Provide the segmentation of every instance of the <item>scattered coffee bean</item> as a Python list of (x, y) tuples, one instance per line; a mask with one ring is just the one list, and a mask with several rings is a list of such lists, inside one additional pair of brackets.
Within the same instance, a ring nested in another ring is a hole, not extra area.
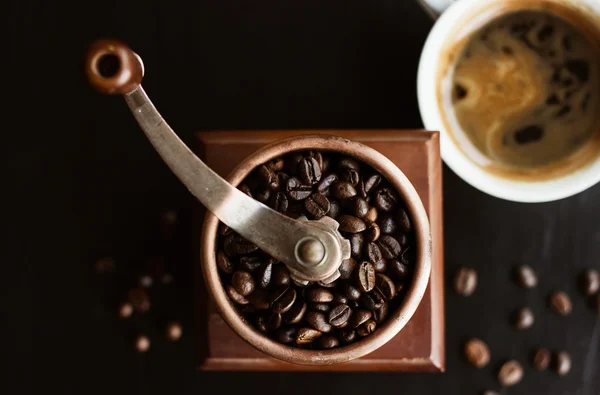
[(373, 223), (377, 223), (376, 222), (378, 218), (378, 212), (376, 208), (375, 207), (371, 207), (368, 211), (364, 218), (365, 221)]
[(346, 280), (351, 278), (355, 268), (357, 264), (354, 258), (349, 258), (349, 259), (342, 261), (342, 263), (339, 268), (340, 275), (340, 279), (345, 280)]
[(364, 184), (364, 188), (366, 193), (368, 194), (375, 190), (378, 187), (382, 180), (381, 176), (378, 174), (374, 174), (376, 175), (372, 175), (365, 179)]
[(253, 292), (255, 287), (254, 277), (249, 273), (245, 271), (239, 271), (234, 272), (232, 279), (232, 284), (238, 293), (243, 296), (247, 296)]
[(471, 296), (474, 292), (477, 286), (477, 274), (474, 269), (466, 268), (461, 268), (456, 274), (454, 280), (454, 289), (458, 294), (466, 297)]
[(296, 338), (296, 328), (294, 327), (283, 327), (278, 330), (275, 335), (276, 340), (283, 344), (289, 344), (294, 342)]
[(335, 306), (342, 304), (348, 304), (348, 298), (343, 294), (339, 292), (335, 292), (337, 293), (334, 293), (334, 297), (332, 301), (332, 305)]
[(311, 311), (317, 311), (321, 312), (326, 313), (330, 311), (331, 307), (329, 303), (310, 303), (308, 306), (308, 310)]
[(544, 348), (539, 348), (534, 351), (532, 358), (532, 365), (536, 370), (541, 371), (546, 370), (550, 364), (551, 359), (551, 355), (549, 350)]
[(149, 350), (150, 346), (150, 341), (148, 337), (143, 335), (139, 335), (136, 339), (135, 346), (138, 352), (146, 352)]
[(535, 318), (533, 312), (528, 308), (521, 308), (514, 313), (513, 320), (513, 326), (517, 329), (522, 330), (531, 327), (534, 323)]
[(375, 288), (375, 292), (379, 293), (384, 299), (389, 300), (394, 299), (396, 292), (396, 287), (393, 281), (387, 276), (385, 274), (377, 273), (376, 275)]
[(258, 247), (252, 243), (248, 241), (239, 235), (232, 233), (230, 242), (225, 246), (226, 254), (228, 249), (233, 255), (246, 255), (258, 250)]
[(369, 262), (363, 262), (358, 265), (356, 270), (357, 276), (357, 285), (359, 289), (363, 292), (370, 292), (375, 286), (375, 270), (373, 264)]
[(359, 174), (356, 170), (350, 169), (345, 169), (340, 172), (340, 178), (344, 181), (348, 182), (356, 188), (361, 180)]
[(355, 329), (367, 321), (372, 317), (373, 313), (369, 310), (360, 309), (362, 310), (358, 310), (353, 313), (350, 322), (350, 328)]
[(249, 302), (245, 297), (238, 293), (234, 287), (230, 285), (226, 286), (226, 291), (229, 297), (236, 303), (242, 305), (247, 305)]
[(360, 171), (360, 164), (355, 160), (349, 157), (342, 157), (338, 163), (338, 168), (340, 169), (344, 169), (346, 168), (358, 171)]
[(320, 166), (318, 162), (315, 158), (303, 158), (299, 163), (299, 167), (298, 172), (301, 179), (305, 184), (310, 185), (315, 185), (320, 181), (321, 177), (321, 170)]
[(340, 204), (336, 201), (335, 200), (331, 201), (330, 199), (330, 208), (327, 214), (327, 216), (328, 216), (334, 219), (337, 219), (340, 214), (341, 210)]
[(380, 217), (379, 216), (378, 223), (382, 234), (392, 234), (396, 232), (397, 226), (395, 221), (391, 215), (387, 214)]
[(403, 280), (407, 277), (408, 271), (408, 269), (406, 265), (400, 261), (396, 259), (395, 259), (388, 261), (389, 272), (390, 276), (396, 280)]
[(322, 336), (322, 332), (319, 331), (312, 328), (303, 327), (299, 329), (298, 329), (296, 337), (296, 343), (299, 344), (307, 344), (311, 343), (316, 339), (321, 336)]
[(258, 269), (257, 274), (257, 279), (258, 285), (259, 287), (264, 289), (268, 288), (271, 282), (273, 264), (269, 263), (265, 263), (267, 264), (264, 264)]
[(167, 326), (166, 331), (166, 335), (168, 339), (172, 341), (176, 341), (180, 339), (182, 335), (182, 326), (177, 322), (170, 322)]
[(331, 186), (331, 185), (337, 181), (338, 181), (338, 176), (335, 174), (330, 174), (324, 177), (323, 177), (317, 186), (317, 190), (319, 193), (323, 193), (328, 190)]
[(374, 242), (378, 240), (381, 234), (379, 226), (376, 223), (372, 222), (367, 225), (367, 229), (363, 232), (365, 235), (366, 239), (370, 242)]
[(120, 318), (126, 318), (130, 317), (133, 313), (133, 307), (130, 303), (124, 302), (119, 307), (118, 313)]
[(405, 233), (409, 233), (412, 229), (412, 225), (409, 217), (408, 214), (404, 208), (400, 208), (397, 212), (397, 224), (400, 229), (401, 230)]
[(269, 169), (275, 172), (278, 172), (284, 169), (285, 162), (284, 161), (282, 158), (276, 158), (268, 163), (268, 165)]
[(357, 334), (362, 337), (363, 337), (367, 336), (371, 334), (375, 331), (377, 327), (377, 323), (373, 320), (368, 320), (356, 329)]
[(387, 269), (387, 261), (383, 260), (379, 260), (381, 261), (374, 262), (373, 265), (375, 269), (376, 272), (381, 273), (385, 272)]
[(361, 219), (364, 219), (367, 214), (369, 210), (369, 206), (365, 199), (358, 197), (354, 199), (353, 203), (353, 207), (352, 211), (353, 215)]
[(290, 284), (290, 277), (289, 272), (287, 268), (284, 264), (277, 264), (272, 269), (271, 280), (274, 285), (278, 286), (282, 286)]
[(518, 267), (515, 272), (515, 279), (518, 285), (524, 288), (534, 288), (537, 284), (537, 277), (535, 272), (530, 266), (524, 265)]
[(366, 293), (361, 295), (360, 300), (361, 305), (367, 309), (373, 311), (378, 309), (382, 306), (385, 301), (378, 293)]
[(271, 332), (275, 331), (280, 328), (281, 325), (283, 320), (281, 314), (279, 313), (273, 312), (267, 317), (266, 318), (266, 325), (267, 331)]
[(346, 296), (350, 301), (358, 301), (361, 296), (361, 292), (359, 289), (348, 283), (344, 283), (346, 284), (343, 284), (342, 289)]
[(254, 256), (244, 256), (239, 259), (240, 263), (240, 268), (248, 272), (253, 272), (260, 268), (263, 263), (262, 259), (260, 257)]
[(465, 356), (468, 362), (472, 365), (478, 368), (483, 368), (489, 363), (490, 359), (490, 352), (488, 347), (481, 339), (473, 338), (466, 342), (464, 349)]
[(289, 310), (283, 315), (284, 321), (288, 324), (297, 324), (303, 319), (305, 314), (307, 310), (307, 305), (302, 298), (297, 297), (295, 302)]
[(328, 199), (323, 195), (319, 193), (315, 193), (308, 197), (305, 201), (305, 206), (306, 210), (311, 218), (317, 220), (325, 216), (329, 212), (330, 208), (330, 203)]
[(286, 192), (288, 196), (292, 199), (297, 201), (304, 200), (312, 194), (312, 187), (309, 185), (304, 185), (298, 178), (292, 177), (287, 180), (286, 185)]
[(389, 311), (389, 307), (388, 303), (383, 303), (382, 306), (373, 313), (373, 317), (377, 323), (381, 324), (387, 318)]
[(341, 304), (334, 307), (328, 314), (328, 321), (331, 326), (338, 328), (344, 326), (348, 321), (351, 315), (352, 315), (352, 311), (349, 306), (345, 304)]
[(401, 249), (400, 245), (396, 239), (389, 235), (383, 235), (377, 243), (382, 254), (385, 259), (391, 259), (395, 258), (400, 255)]
[(351, 247), (351, 254), (353, 257), (357, 257), (361, 255), (362, 250), (364, 243), (364, 237), (363, 233), (353, 233), (349, 238), (350, 243)]
[(335, 197), (339, 199), (348, 199), (353, 197), (357, 195), (356, 189), (349, 182), (343, 181), (337, 181), (331, 186), (332, 192)]
[(512, 360), (504, 363), (501, 367), (498, 373), (498, 380), (500, 384), (507, 387), (512, 386), (518, 383), (522, 380), (523, 374), (523, 369), (520, 363), (516, 360)]
[(561, 291), (558, 291), (553, 293), (550, 297), (550, 306), (554, 312), (560, 315), (565, 316), (570, 314), (572, 310), (572, 305), (569, 297), (566, 293)]
[(217, 256), (217, 264), (218, 268), (224, 273), (227, 274), (231, 274), (233, 273), (235, 269), (229, 258), (221, 251), (218, 251)]
[(296, 299), (296, 290), (289, 286), (285, 286), (276, 290), (271, 294), (269, 299), (271, 306), (272, 310), (277, 313), (284, 313), (290, 310)]
[(383, 211), (387, 212), (391, 211), (395, 208), (397, 201), (396, 196), (392, 189), (388, 188), (381, 188), (376, 191), (374, 197), (374, 203), (377, 208)]
[(355, 331), (351, 329), (346, 328), (339, 331), (340, 340), (345, 344), (349, 344), (355, 341), (357, 337), (356, 333)]
[(288, 209), (289, 203), (287, 196), (283, 193), (282, 192), (278, 192), (274, 194), (273, 194), (270, 199), (269, 206), (275, 210), (281, 213), (285, 213)]
[(257, 310), (265, 310), (269, 309), (270, 305), (269, 297), (267, 291), (260, 289), (256, 289), (253, 293), (247, 296), (246, 298), (252, 306)]
[(597, 270), (591, 269), (586, 269), (581, 275), (580, 284), (582, 293), (586, 296), (590, 296), (598, 292), (600, 288), (600, 275)]
[(358, 218), (350, 215), (343, 215), (338, 218), (339, 226), (339, 230), (344, 232), (353, 233), (363, 232), (366, 228), (365, 222)]
[(332, 292), (326, 289), (322, 288), (312, 288), (307, 290), (306, 295), (307, 300), (316, 303), (325, 303), (333, 301), (333, 296)]
[(568, 374), (571, 369), (571, 358), (569, 354), (565, 351), (561, 351), (554, 354), (553, 356), (553, 360), (552, 364), (555, 371), (559, 376), (564, 376)]
[(339, 341), (337, 337), (329, 335), (325, 335), (325, 336), (320, 337), (317, 342), (318, 342), (320, 348), (323, 349), (330, 349), (339, 346)]
[(383, 256), (381, 251), (379, 247), (376, 243), (371, 242), (366, 244), (364, 255), (366, 255), (366, 256), (370, 262), (377, 262), (383, 260)]
[(304, 319), (310, 326), (319, 331), (326, 333), (331, 331), (332, 327), (329, 323), (324, 313), (316, 311), (308, 311), (305, 315)]

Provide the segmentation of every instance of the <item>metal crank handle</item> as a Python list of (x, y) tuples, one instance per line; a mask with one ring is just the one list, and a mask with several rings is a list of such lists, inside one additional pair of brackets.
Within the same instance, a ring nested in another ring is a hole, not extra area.
[(101, 93), (123, 95), (130, 109), (149, 140), (172, 171), (201, 203), (225, 224), (275, 258), (285, 263), (293, 277), (302, 284), (311, 281), (330, 282), (339, 276), (338, 268), (342, 261), (350, 256), (349, 242), (343, 239), (337, 231), (338, 223), (328, 217), (319, 221), (295, 220), (285, 216), (246, 195), (219, 176), (194, 154), (172, 130), (153, 105), (141, 86), (144, 69), (141, 58), (118, 40), (98, 40), (91, 45), (86, 60), (86, 71), (89, 82)]

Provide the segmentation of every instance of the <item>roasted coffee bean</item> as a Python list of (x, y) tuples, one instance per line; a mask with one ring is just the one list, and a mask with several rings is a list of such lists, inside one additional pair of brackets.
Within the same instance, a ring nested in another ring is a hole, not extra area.
[(333, 296), (332, 292), (324, 288), (311, 288), (306, 291), (306, 297), (308, 301), (315, 303), (327, 303), (333, 301)]
[(275, 159), (270, 161), (267, 165), (267, 167), (271, 170), (275, 172), (278, 172), (284, 169), (285, 162), (284, 161), (282, 158), (277, 158)]
[(273, 264), (267, 263), (268, 264), (264, 264), (258, 269), (257, 274), (257, 282), (259, 287), (264, 289), (268, 287), (270, 285), (271, 281)]
[(267, 326), (266, 324), (267, 320), (265, 316), (261, 315), (260, 315), (256, 318), (256, 322), (255, 324), (257, 329), (261, 332), (266, 333), (267, 331)]
[(358, 218), (350, 215), (343, 215), (338, 219), (339, 225), (339, 230), (344, 232), (353, 233), (358, 233), (363, 231), (367, 228), (365, 222)]
[(354, 300), (349, 300), (348, 305), (354, 310), (359, 309), (360, 306), (358, 301)]
[(368, 321), (364, 323), (356, 329), (357, 334), (362, 337), (363, 337), (367, 336), (371, 334), (375, 331), (377, 327), (377, 323), (373, 320), (368, 320)]
[(367, 225), (367, 229), (363, 232), (365, 236), (366, 239), (370, 242), (374, 242), (378, 240), (380, 236), (380, 229), (378, 225), (376, 223), (372, 222)]
[(218, 251), (217, 256), (217, 265), (220, 270), (224, 273), (227, 274), (231, 274), (233, 273), (235, 269), (229, 258), (226, 256), (224, 252), (220, 251)]
[(281, 325), (283, 320), (282, 321), (282, 316), (280, 313), (272, 312), (266, 318), (266, 328), (268, 332), (272, 332), (275, 331), (280, 328)]
[(331, 349), (336, 347), (339, 345), (339, 341), (337, 337), (329, 335), (325, 335), (325, 336), (320, 337), (317, 342), (319, 346), (319, 348), (324, 349)]
[(319, 168), (322, 169), (323, 169), (324, 158), (321, 152), (317, 151), (309, 151), (307, 155), (310, 158), (314, 158), (317, 162), (319, 164)]
[(365, 216), (364, 220), (368, 222), (374, 223), (377, 221), (378, 217), (378, 212), (376, 208), (375, 207), (371, 207)]
[(251, 274), (245, 271), (237, 270), (239, 271), (234, 272), (232, 279), (232, 284), (238, 293), (243, 296), (247, 296), (253, 292), (255, 287), (254, 279)]
[(275, 210), (281, 213), (285, 213), (287, 211), (289, 204), (287, 197), (284, 193), (280, 192), (277, 192), (271, 196), (270, 203), (269, 201), (269, 206)]
[(286, 192), (289, 197), (294, 200), (298, 201), (303, 200), (310, 196), (312, 192), (312, 187), (309, 185), (303, 185), (300, 180), (294, 177), (292, 177), (287, 180), (286, 185)]
[(379, 247), (376, 243), (372, 242), (366, 244), (365, 249), (364, 255), (366, 255), (366, 258), (371, 262), (377, 262), (383, 260), (383, 256)]
[(298, 173), (297, 172), (298, 167), (299, 163), (304, 157), (303, 153), (299, 152), (295, 152), (288, 155), (285, 159), (285, 167), (289, 173), (294, 174)]
[(393, 281), (386, 275), (381, 273), (377, 273), (375, 283), (375, 291), (379, 293), (384, 299), (389, 300), (394, 299), (396, 292), (396, 287)]
[(294, 327), (283, 327), (285, 328), (281, 328), (276, 332), (275, 337), (277, 341), (283, 344), (289, 344), (294, 342), (296, 338), (296, 328)]
[(399, 260), (395, 259), (388, 261), (389, 274), (393, 279), (402, 281), (406, 278), (408, 273), (408, 269), (406, 265)]
[(334, 201), (330, 200), (330, 207), (328, 212), (327, 215), (328, 216), (334, 219), (335, 219), (340, 215), (341, 209), (340, 204), (336, 201)]
[(471, 296), (474, 292), (477, 286), (477, 274), (474, 269), (466, 268), (461, 268), (456, 274), (454, 280), (454, 288), (456, 292), (460, 295), (465, 296)]
[(334, 196), (339, 199), (348, 199), (353, 197), (357, 195), (356, 189), (349, 182), (343, 181), (337, 181), (331, 186), (331, 190)]
[(258, 173), (258, 182), (262, 185), (272, 190), (277, 190), (279, 187), (279, 180), (276, 173), (269, 167), (264, 165), (259, 168)]
[(241, 269), (242, 269), (249, 272), (253, 272), (260, 268), (263, 263), (263, 261), (260, 257), (254, 256), (245, 256), (240, 258), (240, 265)]
[(298, 173), (300, 178), (305, 184), (310, 185), (315, 185), (320, 181), (321, 177), (321, 170), (320, 166), (318, 162), (315, 158), (303, 158), (298, 165)]
[(538, 371), (542, 371), (547, 369), (550, 364), (551, 360), (551, 355), (549, 350), (544, 348), (539, 348), (534, 351), (532, 358), (532, 366)]
[(270, 296), (270, 301), (272, 310), (277, 313), (284, 313), (290, 310), (296, 299), (296, 291), (294, 288), (287, 286), (278, 289), (273, 292)]
[(310, 303), (308, 306), (308, 310), (311, 311), (317, 311), (325, 313), (330, 311), (331, 307), (332, 306), (328, 303)]
[(335, 294), (334, 292), (334, 297), (332, 301), (333, 306), (336, 306), (342, 304), (347, 304), (348, 302), (348, 298), (344, 294), (337, 292)]
[(408, 214), (404, 208), (399, 208), (396, 214), (397, 224), (397, 225), (404, 233), (408, 233), (412, 230), (412, 225), (409, 217)]
[(249, 302), (245, 297), (238, 293), (234, 287), (230, 285), (226, 286), (226, 291), (229, 297), (236, 303), (242, 305), (247, 305)]
[(534, 324), (535, 318), (533, 312), (528, 308), (521, 308), (514, 313), (513, 318), (513, 326), (517, 329), (521, 330), (526, 329), (530, 327)]
[(322, 332), (319, 331), (312, 328), (303, 327), (299, 329), (298, 329), (296, 337), (296, 343), (299, 344), (307, 344), (311, 343), (316, 339), (322, 336)]
[(330, 202), (326, 197), (319, 193), (314, 193), (304, 201), (305, 206), (306, 210), (312, 219), (318, 220), (323, 217), (329, 212), (330, 208)]
[(383, 235), (385, 236), (381, 236), (377, 243), (382, 254), (385, 259), (391, 259), (395, 258), (400, 255), (401, 251), (401, 247), (398, 241), (394, 237), (387, 235)]
[(598, 292), (600, 288), (600, 275), (597, 270), (591, 269), (586, 269), (581, 275), (580, 284), (582, 293), (586, 296), (590, 296)]
[[(247, 255), (252, 253), (258, 250), (258, 247), (246, 239), (239, 235), (233, 234), (230, 244), (230, 251), (235, 255)], [(227, 249), (227, 245), (225, 248)]]
[(357, 283), (358, 288), (363, 292), (370, 292), (375, 286), (375, 270), (373, 264), (365, 261), (360, 263), (356, 269)]
[(352, 315), (350, 319), (350, 328), (355, 329), (370, 319), (371, 319), (372, 315), (373, 315), (372, 311), (368, 310), (367, 310), (362, 309), (355, 311)]
[(355, 187), (357, 187), (358, 183), (359, 183), (360, 179), (359, 173), (355, 170), (346, 168), (348, 169), (341, 170), (340, 178), (344, 181), (348, 182)]
[(338, 168), (341, 169), (346, 169), (344, 168), (352, 169), (358, 171), (360, 171), (360, 164), (355, 160), (349, 157), (344, 157), (339, 160), (338, 164)]
[(380, 323), (384, 322), (388, 315), (389, 311), (389, 307), (388, 303), (383, 303), (383, 305), (373, 313), (373, 317), (377, 323), (382, 324)]
[(360, 290), (349, 283), (344, 283), (342, 287), (342, 289), (347, 298), (351, 301), (358, 301), (361, 296), (361, 292)]
[(352, 212), (353, 215), (359, 218), (364, 219), (364, 218), (368, 212), (369, 208), (369, 206), (365, 199), (364, 199), (360, 197), (356, 197), (353, 201), (353, 205)]
[(260, 289), (256, 289), (254, 292), (246, 297), (247, 299), (254, 308), (258, 310), (265, 310), (269, 309), (270, 305), (268, 294), (265, 290)]
[(323, 193), (329, 189), (333, 183), (337, 181), (339, 177), (335, 174), (329, 174), (321, 179), (321, 180), (317, 186), (317, 190), (319, 193)]
[(258, 190), (254, 195), (254, 198), (260, 202), (266, 204), (269, 200), (271, 195), (271, 191), (268, 189)]
[(277, 175), (279, 183), (279, 189), (281, 190), (285, 190), (285, 188), (290, 177), (290, 175), (286, 173), (280, 172), (276, 174)]
[(343, 326), (347, 323), (349, 319), (352, 314), (350, 307), (345, 304), (340, 304), (331, 309), (328, 314), (328, 323), (334, 327), (339, 328)]
[(374, 262), (373, 265), (376, 272), (381, 273), (385, 272), (387, 269), (387, 262), (384, 260), (379, 260), (381, 261)]
[(477, 338), (473, 338), (465, 343), (464, 352), (466, 358), (469, 363), (474, 366), (478, 368), (483, 368), (489, 363), (490, 359), (490, 354), (488, 346), (484, 342)]
[(290, 284), (290, 277), (289, 272), (287, 268), (284, 264), (277, 264), (272, 268), (271, 281), (274, 285), (278, 286), (282, 286)]
[(537, 277), (535, 271), (531, 267), (526, 265), (523, 265), (516, 268), (515, 273), (515, 280), (517, 284), (521, 287), (526, 288), (534, 288), (537, 284)]
[(380, 216), (378, 222), (378, 224), (380, 228), (382, 234), (392, 234), (396, 232), (397, 226), (395, 221), (391, 215), (387, 214), (386, 215)]
[(346, 260), (343, 260), (339, 268), (340, 275), (340, 279), (345, 280), (350, 279), (354, 271), (357, 264), (354, 258), (350, 258)]
[(572, 363), (571, 362), (571, 358), (569, 354), (565, 351), (561, 351), (554, 354), (552, 364), (555, 371), (559, 376), (565, 376), (570, 372)]
[(359, 197), (365, 199), (366, 199), (368, 195), (367, 194), (365, 191), (364, 186), (364, 182), (361, 178), (356, 186), (357, 193), (357, 197)]
[(218, 233), (222, 236), (226, 236), (233, 233), (233, 229), (221, 222), (219, 224)]
[(518, 383), (522, 380), (523, 374), (523, 369), (520, 363), (516, 360), (512, 360), (504, 363), (501, 367), (498, 373), (498, 380), (500, 384), (507, 387), (512, 386)]
[(572, 305), (569, 296), (565, 292), (559, 291), (551, 294), (550, 299), (550, 306), (554, 312), (560, 315), (565, 316), (570, 314), (572, 310)]
[(376, 293), (364, 293), (366, 294), (362, 294), (360, 298), (360, 302), (362, 306), (369, 310), (374, 311), (378, 309), (382, 306), (385, 301), (381, 296)]
[(297, 297), (295, 302), (290, 309), (284, 314), (283, 318), (287, 324), (296, 324), (300, 322), (303, 318), (307, 310), (307, 305), (301, 297)]
[(248, 196), (251, 197), (253, 197), (249, 186), (245, 184), (243, 184), (239, 186), (238, 189)]
[(363, 233), (353, 233), (349, 238), (350, 243), (351, 247), (351, 255), (354, 257), (359, 257), (361, 254), (363, 248), (364, 242), (364, 237)]
[(379, 174), (374, 174), (376, 175), (372, 175), (365, 179), (364, 183), (365, 185), (365, 191), (367, 194), (372, 192), (373, 191), (378, 187), (381, 182), (382, 178)]
[(326, 317), (324, 313), (315, 311), (309, 311), (305, 314), (304, 319), (310, 326), (319, 331), (326, 333), (332, 331), (332, 326), (328, 322)]
[(355, 341), (357, 337), (356, 332), (356, 331), (347, 327), (338, 331), (340, 341), (346, 344), (349, 344)]
[(397, 198), (394, 192), (389, 188), (381, 188), (376, 191), (374, 197), (374, 205), (379, 209), (383, 211), (388, 212), (392, 211), (396, 206)]

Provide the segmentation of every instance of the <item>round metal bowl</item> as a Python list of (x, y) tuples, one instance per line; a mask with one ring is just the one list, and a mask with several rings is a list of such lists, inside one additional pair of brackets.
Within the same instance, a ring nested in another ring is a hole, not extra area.
[(391, 312), (386, 322), (372, 334), (352, 344), (328, 350), (309, 350), (296, 348), (281, 344), (267, 337), (243, 320), (228, 297), (222, 284), (216, 262), (216, 242), (219, 219), (207, 211), (201, 237), (201, 264), (207, 288), (224, 320), (237, 334), (254, 347), (268, 355), (286, 362), (299, 364), (322, 365), (346, 362), (363, 356), (379, 348), (395, 336), (412, 317), (423, 297), (429, 280), (431, 268), (431, 245), (429, 221), (421, 200), (409, 180), (390, 160), (375, 150), (357, 142), (334, 136), (324, 135), (309, 135), (283, 139), (267, 145), (248, 157), (236, 167), (227, 180), (236, 187), (257, 167), (273, 159), (295, 151), (313, 150), (330, 151), (352, 157), (372, 167), (386, 178), (404, 202), (412, 220), (416, 242), (416, 258), (413, 277), (400, 307)]

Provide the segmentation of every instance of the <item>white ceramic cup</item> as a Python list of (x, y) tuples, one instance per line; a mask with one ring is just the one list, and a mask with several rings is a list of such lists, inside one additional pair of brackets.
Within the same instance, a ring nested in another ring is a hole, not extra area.
[[(449, 135), (444, 124), (441, 110), (438, 104), (438, 73), (444, 46), (452, 33), (457, 31), (461, 24), (473, 20), (473, 14), (479, 12), (485, 13), (487, 9), (518, 0), (420, 0), (430, 14), (438, 18), (427, 39), (420, 60), (417, 83), (418, 100), (421, 116), (426, 129), (440, 131), (441, 139), (441, 154), (444, 161), (455, 173), (472, 186), (495, 197), (518, 202), (542, 202), (556, 200), (574, 195), (590, 187), (600, 181), (600, 154), (586, 166), (560, 177), (543, 181), (522, 181), (503, 178), (485, 170), (468, 158)], [(600, 23), (600, 0), (547, 0), (580, 10), (595, 23)]]

